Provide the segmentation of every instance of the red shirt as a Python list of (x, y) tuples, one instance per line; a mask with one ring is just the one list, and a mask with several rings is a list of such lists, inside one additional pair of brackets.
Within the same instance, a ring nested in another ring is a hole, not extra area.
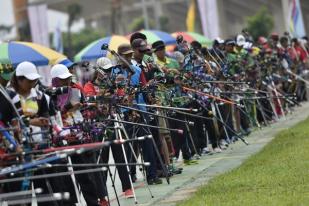
[(84, 90), (81, 84), (79, 83), (72, 83), (72, 88), (76, 88), (79, 89), (82, 94), (84, 94)]
[(308, 56), (306, 52), (303, 48), (299, 46), (295, 46), (295, 49), (300, 61), (305, 62), (307, 61)]
[(96, 88), (92, 82), (88, 81), (84, 86), (83, 90), (85, 95), (88, 96), (94, 96), (98, 94), (98, 88)]

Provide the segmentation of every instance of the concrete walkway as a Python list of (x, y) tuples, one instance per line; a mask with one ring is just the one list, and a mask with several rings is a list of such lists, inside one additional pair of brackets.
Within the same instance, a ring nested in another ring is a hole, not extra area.
[[(309, 103), (305, 103), (300, 107), (295, 108), (295, 111), (291, 114), (287, 115), (286, 119), (282, 118), (277, 122), (268, 127), (256, 131), (246, 138), (250, 145), (246, 146), (243, 142), (238, 141), (234, 144), (230, 145), (228, 149), (219, 154), (208, 155), (201, 158), (198, 165), (184, 166), (184, 170), (182, 174), (173, 176), (170, 180), (171, 184), (168, 185), (165, 180), (162, 185), (150, 186), (150, 190), (155, 198), (151, 198), (150, 194), (145, 185), (142, 181), (135, 182), (138, 205), (141, 206), (171, 206), (175, 205), (180, 201), (189, 197), (197, 190), (199, 186), (207, 184), (208, 181), (215, 176), (237, 167), (250, 156), (258, 152), (269, 142), (270, 142), (279, 131), (286, 129), (305, 119), (309, 116)], [(126, 199), (120, 194), (120, 205), (124, 206), (135, 205), (134, 199)], [(111, 206), (118, 205), (116, 200), (114, 199), (113, 190), (110, 186), (108, 186), (111, 197)], [(120, 183), (117, 180), (116, 185), (117, 191), (121, 191)]]

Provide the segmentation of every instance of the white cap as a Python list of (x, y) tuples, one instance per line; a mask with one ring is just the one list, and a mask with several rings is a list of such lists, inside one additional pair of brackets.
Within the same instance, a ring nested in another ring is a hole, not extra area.
[(253, 44), (250, 42), (244, 42), (246, 43), (242, 46), (246, 49), (248, 49), (252, 48)]
[(71, 74), (66, 66), (62, 64), (58, 64), (54, 65), (51, 69), (51, 77), (54, 78), (66, 79), (72, 76), (72, 74)]
[(224, 40), (219, 37), (218, 36), (215, 40), (220, 44), (223, 44), (224, 42)]
[(27, 61), (25, 61), (21, 63), (16, 67), (16, 76), (23, 76), (29, 80), (35, 80), (40, 78), (42, 77), (38, 74), (36, 66), (32, 63)]
[(236, 44), (239, 46), (244, 46), (246, 42), (246, 40), (244, 36), (242, 35), (238, 35), (236, 39)]
[(96, 62), (97, 66), (98, 66), (104, 69), (105, 70), (110, 68), (114, 66), (113, 65), (110, 59), (106, 57), (102, 57), (96, 60), (98, 61)]

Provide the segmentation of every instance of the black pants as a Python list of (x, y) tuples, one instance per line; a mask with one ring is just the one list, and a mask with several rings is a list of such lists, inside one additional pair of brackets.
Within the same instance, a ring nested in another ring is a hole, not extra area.
[[(188, 133), (189, 132), (190, 132), (192, 137), (189, 142), (189, 146), (191, 151), (191, 155), (193, 155), (197, 152), (199, 154), (201, 154), (202, 149), (207, 146), (206, 135), (204, 129), (205, 125), (204, 120), (200, 118), (189, 116), (191, 117), (186, 117), (187, 119), (187, 121), (192, 122), (195, 124), (193, 125), (188, 125), (189, 129)], [(196, 115), (203, 116), (202, 112)], [(197, 151), (194, 150), (194, 147), (195, 147)], [(194, 142), (194, 145), (193, 144)]]
[[(222, 121), (225, 123), (219, 123), (220, 127), (220, 133), (222, 138), (227, 139), (227, 134), (229, 138), (230, 138), (236, 134), (233, 131), (235, 130), (233, 124), (232, 113), (232, 109), (230, 105), (226, 105), (226, 104), (224, 105), (219, 105), (218, 107), (220, 111), (222, 117)], [(225, 126), (225, 130), (224, 128)], [(226, 129), (226, 133), (225, 131)]]
[[(88, 206), (98, 206), (98, 199), (101, 199), (107, 196), (107, 189), (105, 184), (103, 180), (104, 180), (103, 173), (101, 172), (97, 172), (93, 173), (81, 174), (76, 175), (76, 179), (80, 186), (84, 197), (86, 202)], [(72, 163), (80, 164), (81, 163), (96, 163), (96, 153), (91, 152), (87, 152), (79, 155), (74, 155), (70, 158), (72, 158)], [(72, 169), (75, 169), (73, 170), (89, 169), (92, 167), (87, 167), (79, 168), (81, 167), (77, 167)]]
[[(177, 159), (179, 156), (180, 150), (181, 150), (183, 157), (183, 159), (188, 160), (192, 157), (191, 152), (189, 147), (188, 136), (189, 135), (185, 123), (177, 122), (179, 121), (169, 120), (169, 124), (171, 128), (183, 130), (183, 134), (175, 133), (177, 132), (172, 132), (171, 135), (175, 152), (175, 155)], [(178, 119), (185, 120), (185, 116), (181, 114), (176, 114), (171, 117)]]
[[(122, 190), (124, 191), (131, 188), (128, 171), (127, 170), (126, 166), (121, 166), (117, 165), (116, 167), (122, 184)], [(122, 149), (122, 145), (111, 145), (111, 148), (114, 160), (116, 164), (119, 163), (120, 163), (124, 164), (125, 162), (124, 154)], [(109, 157), (109, 153), (110, 149), (108, 148), (103, 148), (101, 155), (101, 162), (104, 163), (108, 163)], [(105, 183), (106, 181), (107, 173), (106, 171), (105, 176)], [(127, 160), (129, 161), (129, 157)]]

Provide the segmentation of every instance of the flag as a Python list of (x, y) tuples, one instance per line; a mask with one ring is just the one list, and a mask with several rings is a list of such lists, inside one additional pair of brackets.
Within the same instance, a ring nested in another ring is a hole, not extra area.
[(220, 36), (219, 17), (218, 13), (218, 9), (217, 0), (197, 0), (200, 16), (202, 27), (203, 35), (210, 39), (214, 39)]
[(195, 22), (195, 0), (191, 0), (191, 3), (188, 10), (186, 21), (187, 31), (190, 32), (194, 32)]
[(47, 10), (47, 5), (45, 4), (40, 4), (38, 5), (32, 5), (28, 6), (28, 14), (30, 25), (31, 30), (32, 42), (40, 44), (44, 46), (49, 47), (49, 36), (48, 29)]
[(301, 8), (299, 0), (289, 0), (288, 9), (288, 29), (290, 33), (291, 34), (295, 37), (301, 37), (305, 36), (305, 32), (303, 19), (302, 15)]
[(54, 31), (53, 38), (53, 46), (54, 50), (58, 51), (59, 53), (63, 53), (63, 43), (62, 38), (61, 25), (60, 21), (59, 21)]

